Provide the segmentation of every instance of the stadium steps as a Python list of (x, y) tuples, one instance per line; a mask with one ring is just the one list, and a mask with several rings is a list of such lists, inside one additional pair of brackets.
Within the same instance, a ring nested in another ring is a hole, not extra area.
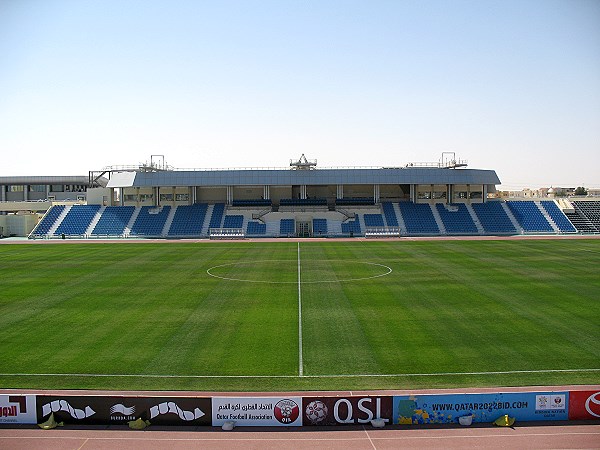
[(270, 221), (266, 221), (266, 228), (265, 235), (271, 237), (275, 237), (279, 236), (279, 230), (280, 224), (278, 220), (268, 220)]
[(47, 236), (54, 236), (54, 235), (56, 231), (62, 223), (65, 218), (71, 209), (73, 207), (69, 205), (70, 206), (65, 206), (65, 207), (54, 223), (50, 228), (48, 231)]
[(127, 237), (131, 235), (131, 230), (141, 210), (141, 207), (136, 207), (123, 233), (123, 237)]
[(534, 201), (534, 203), (548, 222), (554, 231), (556, 233), (560, 233), (560, 229), (559, 228), (543, 206), (540, 202), (541, 201)]
[(361, 232), (360, 233), (361, 235), (364, 234), (364, 230), (366, 230), (367, 226), (366, 226), (364, 218), (364, 214), (358, 214), (357, 212), (356, 217), (356, 219), (354, 219), (359, 221), (359, 223)]
[(400, 207), (398, 203), (393, 203), (394, 212), (395, 212), (398, 223), (400, 230), (401, 235), (407, 235), (407, 229), (403, 216), (402, 216)]
[[(577, 230), (569, 220), (565, 214), (565, 211), (559, 207), (559, 202), (551, 200), (543, 200), (539, 202), (546, 211), (558, 228), (560, 233), (575, 233)], [(565, 210), (569, 210), (570, 212), (574, 212), (574, 209), (570, 203), (563, 203)]]
[(477, 229), (477, 231), (479, 235), (483, 235), (485, 234), (485, 230), (479, 219), (476, 214), (471, 204), (465, 204), (466, 208), (474, 223)]
[(97, 212), (93, 219), (91, 221), (85, 232), (85, 236), (90, 236), (100, 219), (106, 208), (106, 206), (101, 206), (101, 207)]
[(508, 217), (511, 222), (519, 234), (524, 234), (524, 230), (523, 228), (518, 222), (512, 213), (512, 212), (506, 203), (507, 202), (501, 202), (501, 205)]
[(178, 206), (173, 206), (175, 207), (172, 207), (166, 220), (163, 228), (161, 234), (162, 238), (167, 236), (174, 219)]
[(435, 221), (440, 231), (441, 236), (442, 235), (446, 235), (447, 231), (444, 223), (438, 211), (436, 206), (432, 204), (430, 204), (431, 211)]
[(201, 230), (201, 235), (203, 236), (207, 236), (209, 231), (210, 225), (210, 219), (212, 216), (214, 208), (213, 204), (209, 205), (206, 212), (205, 218), (208, 218), (208, 220), (205, 219), (203, 226)]
[(523, 229), (525, 233), (553, 233), (553, 229), (538, 207), (533, 201), (527, 200), (523, 201), (515, 200), (510, 200), (505, 202)]

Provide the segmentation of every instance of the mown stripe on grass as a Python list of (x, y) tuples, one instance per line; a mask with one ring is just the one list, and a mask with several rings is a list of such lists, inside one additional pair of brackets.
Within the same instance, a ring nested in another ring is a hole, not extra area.
[(428, 373), (410, 373), (388, 374), (345, 374), (297, 375), (190, 375), (160, 374), (104, 374), (50, 373), (31, 374), (21, 373), (0, 373), (0, 377), (36, 377), (40, 376), (57, 377), (83, 377), (124, 378), (196, 378), (200, 379), (221, 378), (246, 378), (250, 379), (257, 378), (273, 379), (280, 378), (288, 379), (297, 378), (311, 378), (315, 379), (330, 378), (368, 378), (401, 377), (436, 377), (440, 376), (493, 375), (526, 374), (561, 373), (577, 373), (600, 372), (600, 368), (589, 368), (587, 369), (555, 369), (533, 370), (494, 371), (478, 372), (450, 372)]

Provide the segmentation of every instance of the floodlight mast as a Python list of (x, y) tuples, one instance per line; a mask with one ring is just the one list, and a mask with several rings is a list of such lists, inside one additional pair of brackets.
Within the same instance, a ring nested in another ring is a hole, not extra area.
[(302, 154), (300, 158), (296, 161), (292, 160), (290, 160), (290, 167), (294, 170), (312, 170), (316, 168), (317, 164), (317, 160), (308, 160), (304, 154)]

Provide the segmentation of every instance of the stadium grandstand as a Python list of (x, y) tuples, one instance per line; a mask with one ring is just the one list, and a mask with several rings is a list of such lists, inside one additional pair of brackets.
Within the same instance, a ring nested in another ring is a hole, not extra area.
[[(600, 201), (586, 198), (525, 200), (503, 200), (492, 198), (500, 181), (494, 170), (466, 169), (467, 162), (456, 160), (454, 153), (444, 153), (438, 163), (413, 163), (398, 167), (342, 168), (317, 168), (316, 160), (300, 159), (290, 161), (290, 167), (275, 169), (208, 169), (178, 170), (166, 165), (162, 155), (148, 164), (128, 167), (109, 167), (99, 171), (90, 171), (87, 177), (0, 177), (1, 200), (0, 227), (14, 235), (28, 236), (33, 239), (100, 238), (164, 238), (325, 237), (443, 236), (600, 233)], [(18, 230), (8, 219), (31, 215)]]

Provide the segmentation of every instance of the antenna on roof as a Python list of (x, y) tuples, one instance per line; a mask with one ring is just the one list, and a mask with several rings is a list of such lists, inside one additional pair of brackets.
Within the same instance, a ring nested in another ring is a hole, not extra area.
[(143, 172), (155, 172), (159, 171), (174, 170), (166, 164), (165, 157), (164, 155), (151, 155), (150, 164), (147, 163), (147, 162), (140, 165), (139, 170)]
[(290, 166), (294, 170), (311, 170), (315, 169), (317, 164), (317, 160), (308, 160), (303, 153), (300, 158), (296, 161), (292, 160), (290, 160)]
[(440, 162), (440, 167), (445, 168), (449, 168), (453, 169), (461, 167), (467, 167), (467, 160), (457, 160), (454, 152), (442, 152), (442, 156)]

